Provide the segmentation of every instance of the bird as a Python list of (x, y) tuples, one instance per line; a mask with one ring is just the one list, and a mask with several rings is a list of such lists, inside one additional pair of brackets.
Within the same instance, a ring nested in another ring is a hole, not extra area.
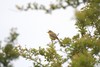
[(61, 46), (62, 44), (62, 43), (55, 33), (53, 31), (49, 30), (48, 33), (51, 40), (52, 41), (57, 39)]

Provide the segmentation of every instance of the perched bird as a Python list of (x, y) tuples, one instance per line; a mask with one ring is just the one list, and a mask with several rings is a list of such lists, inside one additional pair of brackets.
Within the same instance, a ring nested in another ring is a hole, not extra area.
[(51, 41), (56, 40), (57, 39), (61, 46), (63, 44), (61, 42), (55, 33), (53, 31), (49, 30), (48, 33), (50, 37)]

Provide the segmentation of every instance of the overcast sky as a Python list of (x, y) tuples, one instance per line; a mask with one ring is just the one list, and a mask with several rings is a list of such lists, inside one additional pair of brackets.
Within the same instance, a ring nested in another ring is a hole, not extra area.
[[(31, 48), (29, 47), (38, 48), (40, 46), (45, 47), (50, 41), (49, 37), (47, 33), (48, 30), (52, 30), (56, 33), (59, 33), (59, 38), (70, 37), (71, 37), (77, 33), (77, 30), (75, 28), (75, 20), (73, 20), (74, 16), (74, 9), (73, 9), (70, 7), (69, 7), (65, 10), (61, 10), (63, 9), (53, 11), (52, 14), (45, 14), (45, 11), (32, 11), (30, 10), (26, 12), (27, 11), (20, 11), (16, 9), (15, 5), (17, 4), (21, 5), (24, 4), (22, 5), (29, 3), (27, 2), (32, 2), (36, 0), (1, 0), (0, 1), (0, 40), (3, 41), (5, 37), (9, 36), (10, 29), (13, 27), (17, 27), (18, 30), (16, 31), (20, 34), (18, 38), (18, 41), (21, 46), (25, 46), (26, 44), (26, 47)], [(33, 66), (31, 65), (33, 64), (28, 61), (24, 61), (26, 60), (22, 58), (16, 61), (14, 61), (14, 67), (26, 67)], [(46, 0), (37, 0), (40, 3), (47, 4), (50, 3)]]

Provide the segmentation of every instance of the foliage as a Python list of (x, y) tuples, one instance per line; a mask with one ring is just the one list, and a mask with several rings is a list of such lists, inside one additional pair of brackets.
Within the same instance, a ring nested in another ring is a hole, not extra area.
[[(94, 67), (94, 65), (98, 63), (99, 61), (100, 63), (100, 21), (99, 23), (100, 19), (100, 7), (99, 3), (100, 5), (100, 0), (90, 0), (92, 1), (88, 2), (88, 4), (79, 11), (76, 11), (75, 16), (76, 14), (76, 21), (77, 19), (76, 25), (79, 30), (80, 34), (81, 34), (79, 38), (79, 35), (75, 40), (75, 36), (73, 41), (72, 45), (71, 43), (72, 48), (70, 53), (69, 56), (70, 57), (72, 61), (70, 65), (72, 67)], [(90, 27), (90, 31), (89, 29)], [(78, 62), (75, 62), (76, 61)]]
[[(99, 6), (100, 2), (99, 0), (95, 0), (95, 1), (92, 2), (92, 1), (84, 7), (80, 10), (82, 11), (76, 11), (76, 17), (77, 21), (76, 24), (79, 29), (79, 30), (83, 36), (85, 34), (87, 30), (86, 29), (86, 28), (91, 27), (95, 29), (94, 34), (98, 35), (97, 34), (99, 35), (100, 33), (100, 16), (99, 18), (100, 14), (100, 9), (99, 11), (100, 7), (100, 4)], [(91, 33), (90, 31), (89, 35)]]
[[(69, 63), (68, 67), (94, 67), (94, 65), (100, 63), (100, 0), (60, 0), (56, 1), (60, 3), (56, 4), (52, 4), (48, 5), (51, 7), (49, 9), (45, 8), (46, 7), (42, 5), (42, 7), (40, 8), (36, 2), (33, 8), (32, 8), (30, 3), (29, 3), (27, 8), (25, 9), (22, 7), (21, 9), (17, 4), (16, 6), (17, 8), (22, 10), (27, 10), (31, 8), (31, 9), (42, 9), (48, 11), (46, 12), (51, 12), (49, 11), (61, 8), (65, 8), (64, 9), (68, 6), (76, 7), (80, 5), (81, 3), (85, 3), (85, 7), (79, 10), (76, 10), (75, 14), (76, 18), (76, 26), (79, 31), (79, 33), (71, 38), (67, 37), (66, 36), (63, 40), (62, 38), (61, 41), (63, 44), (63, 45), (58, 45), (58, 43), (52, 43), (52, 42), (47, 46), (49, 47), (43, 48), (39, 47), (39, 49), (32, 48), (28, 49), (27, 48), (23, 48), (20, 46), (16, 47), (16, 50), (18, 50), (21, 56), (22, 56), (27, 59), (32, 60), (33, 62), (34, 67), (62, 67), (66, 62)], [(66, 5), (62, 4), (65, 3), (66, 3)], [(57, 47), (59, 46), (59, 48)]]
[[(89, 0), (54, 0), (57, 2), (55, 3), (51, 3), (48, 5), (49, 7), (48, 9), (45, 5), (41, 4), (36, 3), (38, 2), (28, 3), (27, 6), (22, 6), (24, 5), (20, 6), (22, 5), (16, 5), (16, 7), (18, 10), (25, 11), (30, 10), (28, 9), (35, 10), (43, 10), (47, 12), (45, 13), (50, 13), (54, 10), (59, 9), (65, 9), (69, 6), (71, 6), (75, 8), (81, 4), (81, 3), (85, 3)], [(92, 0), (90, 0), (90, 1), (91, 1)]]
[[(19, 51), (20, 55), (27, 59), (29, 59), (33, 61), (34, 65), (34, 67), (53, 67), (58, 66), (56, 67), (61, 67), (63, 63), (68, 59), (64, 58), (62, 57), (64, 56), (59, 55), (55, 48), (55, 45), (53, 44), (49, 44), (47, 48), (43, 48), (39, 47), (39, 49), (32, 48), (28, 49), (27, 48), (23, 48), (20, 46), (17, 47), (17, 48)], [(59, 52), (60, 52), (60, 51), (59, 50)]]
[[(14, 28), (11, 29), (10, 37), (8, 37), (6, 41), (6, 45), (5, 46), (0, 48), (0, 64), (4, 65), (2, 66), (5, 67), (12, 67), (12, 65), (10, 63), (11, 61), (18, 58), (19, 56), (19, 55), (18, 51), (13, 48), (15, 48), (14, 45), (15, 40), (17, 39), (18, 33), (16, 33)], [(0, 67), (1, 67), (1, 66), (0, 65)]]

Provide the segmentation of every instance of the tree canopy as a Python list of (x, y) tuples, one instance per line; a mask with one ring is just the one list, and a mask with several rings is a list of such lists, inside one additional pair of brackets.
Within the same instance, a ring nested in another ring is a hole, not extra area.
[(15, 30), (17, 29), (13, 28), (12, 27), (10, 34), (10, 36), (6, 38), (5, 42), (6, 42), (5, 46), (2, 47), (2, 42), (0, 45), (1, 46), (0, 49), (0, 67), (12, 67), (13, 65), (11, 63), (12, 60), (18, 59), (19, 55), (19, 52), (16, 50), (14, 45), (15, 45), (18, 35), (18, 32), (17, 34)]
[[(20, 8), (21, 10), (25, 10), (25, 11), (29, 9), (33, 9), (38, 10), (36, 9), (42, 10), (40, 9), (44, 10), (49, 13), (50, 12), (56, 9), (60, 9), (61, 8), (65, 9), (69, 6), (71, 6), (75, 8), (77, 8), (80, 4), (84, 3), (85, 5), (84, 7), (79, 10), (76, 9), (75, 15), (76, 17), (76, 22), (75, 24), (79, 32), (79, 33), (74, 36), (71, 38), (65, 36), (65, 38), (63, 39), (61, 39), (61, 41), (63, 45), (60, 45), (60, 48), (57, 50), (55, 45), (56, 43), (52, 43), (47, 46), (49, 47), (45, 48), (39, 47), (39, 49), (31, 48), (29, 49), (25, 48), (21, 48), (21, 46), (17, 47), (21, 50), (18, 52), (22, 54), (20, 55), (26, 58), (34, 61), (33, 63), (35, 67), (62, 67), (66, 62), (69, 63), (68, 67), (93, 67), (100, 62), (100, 0), (57, 0), (57, 4), (54, 3), (49, 5), (51, 7), (47, 9), (44, 5), (40, 5), (40, 7), (38, 3), (33, 3), (33, 7), (32, 8), (32, 3), (28, 3), (28, 6), (24, 9), (24, 7)], [(17, 4), (17, 8), (19, 7)], [(66, 64), (64, 67), (67, 66)], [(63, 54), (65, 55), (62, 55)]]
[[(48, 5), (51, 7), (47, 9), (44, 5), (40, 5), (40, 7), (38, 3), (28, 3), (28, 6), (25, 8), (24, 6), (16, 5), (17, 9), (27, 11), (25, 10), (32, 9), (36, 9), (34, 10), (40, 9), (44, 10), (48, 12), (53, 10), (62, 8), (65, 9), (69, 6), (71, 6), (75, 8), (77, 8), (80, 4), (84, 3), (85, 5), (84, 7), (79, 10), (76, 9), (75, 14), (76, 24), (75, 22), (76, 28), (80, 31), (71, 38), (65, 36), (65, 38), (64, 39), (60, 38), (62, 45), (61, 45), (57, 42), (52, 42), (48, 44), (46, 48), (39, 47), (38, 49), (34, 48), (27, 49), (29, 48), (26, 47), (24, 48), (20, 46), (15, 47), (14, 49), (10, 49), (11, 52), (7, 52), (9, 51), (6, 49), (13, 48), (12, 43), (16, 38), (16, 37), (19, 34), (13, 35), (12, 34), (10, 35), (14, 37), (11, 37), (7, 43), (9, 46), (4, 47), (2, 50), (0, 57), (0, 61), (2, 64), (8, 62), (3, 62), (6, 57), (7, 57), (7, 60), (12, 60), (13, 58), (17, 58), (19, 55), (25, 58), (33, 61), (33, 66), (36, 67), (93, 67), (97, 64), (100, 63), (100, 0), (57, 0), (58, 3), (56, 5), (55, 3)], [(59, 48), (57, 48), (57, 45), (59, 45)], [(8, 55), (9, 53), (9, 57)]]

